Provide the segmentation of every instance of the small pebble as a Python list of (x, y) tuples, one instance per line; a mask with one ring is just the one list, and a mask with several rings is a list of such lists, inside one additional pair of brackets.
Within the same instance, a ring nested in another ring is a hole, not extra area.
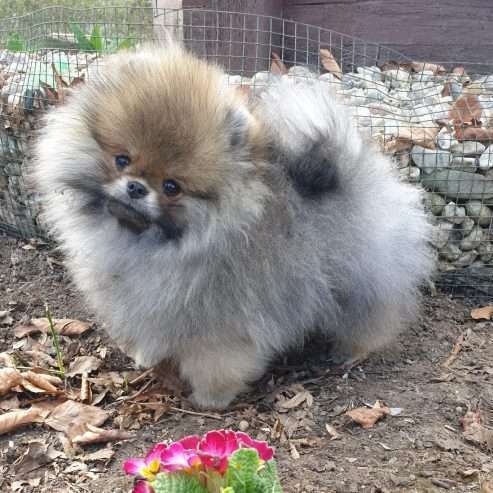
[(245, 420), (241, 420), (239, 423), (238, 427), (241, 432), (246, 432), (249, 428), (250, 427), (249, 422)]

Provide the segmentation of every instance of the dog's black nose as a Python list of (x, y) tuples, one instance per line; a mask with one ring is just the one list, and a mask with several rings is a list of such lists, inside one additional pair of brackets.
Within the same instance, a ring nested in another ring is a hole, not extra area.
[(127, 192), (131, 199), (138, 199), (142, 198), (148, 194), (148, 191), (146, 187), (140, 183), (136, 181), (132, 181), (127, 183)]

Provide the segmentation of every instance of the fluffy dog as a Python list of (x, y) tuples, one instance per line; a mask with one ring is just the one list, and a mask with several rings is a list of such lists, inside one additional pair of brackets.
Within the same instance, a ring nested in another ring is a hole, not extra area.
[(304, 338), (317, 327), (336, 338), (341, 356), (352, 358), (379, 347), (416, 316), (418, 286), (427, 278), (432, 267), (428, 247), (429, 226), (420, 205), (419, 191), (398, 180), (388, 159), (363, 143), (347, 115), (323, 85), (303, 85), (280, 79), (252, 104), (227, 85), (222, 71), (173, 44), (165, 48), (149, 48), (110, 57), (99, 77), (78, 91), (62, 106), (50, 113), (38, 142), (33, 174), (43, 199), (46, 220), (66, 253), (68, 270), (96, 314), (107, 323), (110, 336), (140, 365), (148, 367), (170, 359), (178, 366), (181, 377), (191, 385), (193, 401), (202, 408), (225, 408), (250, 380), (260, 377), (273, 356), (303, 342)]

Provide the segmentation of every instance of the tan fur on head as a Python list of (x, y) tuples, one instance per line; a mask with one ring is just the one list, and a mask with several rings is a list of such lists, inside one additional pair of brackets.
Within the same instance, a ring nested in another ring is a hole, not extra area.
[[(220, 70), (194, 57), (175, 44), (170, 44), (165, 52), (157, 48), (151, 48), (145, 53), (125, 54), (115, 57), (102, 80), (92, 92), (86, 115), (88, 125), (92, 134), (109, 156), (124, 154), (131, 158), (131, 165), (124, 171), (130, 175), (145, 176), (149, 184), (159, 190), (164, 179), (174, 179), (181, 184), (185, 192), (209, 195), (216, 194), (230, 164), (225, 160), (231, 147), (229, 127), (236, 116), (247, 119), (246, 137), (253, 152), (262, 153), (265, 146), (257, 123), (247, 109), (244, 101), (236, 92), (225, 85), (223, 75)], [(114, 165), (109, 162), (109, 175), (113, 179)]]

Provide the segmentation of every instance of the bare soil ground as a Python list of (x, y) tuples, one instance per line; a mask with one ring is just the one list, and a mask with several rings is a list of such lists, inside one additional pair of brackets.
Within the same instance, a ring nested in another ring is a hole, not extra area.
[[(44, 315), (44, 304), (48, 302), (55, 318), (70, 318), (94, 322), (96, 328), (76, 337), (60, 337), (66, 367), (78, 356), (95, 356), (103, 364), (89, 375), (93, 403), (110, 414), (103, 428), (128, 430), (133, 436), (128, 440), (78, 447), (69, 444), (64, 433), (40, 424), (31, 424), (0, 436), (0, 491), (124, 493), (132, 490), (132, 481), (121, 473), (121, 463), (127, 457), (143, 454), (153, 443), (222, 427), (248, 429), (249, 434), (271, 441), (276, 447), (279, 468), (286, 493), (427, 492), (491, 492), (489, 482), (493, 477), (492, 442), (466, 440), (460, 420), (468, 410), (482, 409), (483, 420), (493, 416), (493, 322), (476, 322), (469, 317), (472, 304), (442, 295), (426, 296), (420, 320), (389, 349), (374, 355), (348, 372), (329, 366), (326, 348), (318, 344), (309, 345), (301, 352), (277, 362), (250, 394), (241, 397), (227, 413), (194, 414), (186, 399), (158, 389), (149, 375), (135, 381), (139, 373), (109, 340), (71, 285), (56, 253), (49, 247), (0, 237), (0, 312), (8, 310), (13, 321), (4, 318), (0, 331), (0, 353), (14, 354), (26, 368), (47, 365), (39, 360), (39, 351), (56, 356), (50, 339), (41, 334), (20, 338), (14, 336), (15, 324)], [(393, 409), (391, 413), (366, 430), (354, 422), (344, 413), (351, 408), (373, 405), (378, 400)], [(30, 403), (55, 398), (25, 391), (0, 397), (0, 418), (11, 409), (28, 407)], [(66, 379), (64, 394), (75, 400), (80, 391), (81, 376)], [(444, 365), (458, 339), (457, 356), (448, 367)]]

